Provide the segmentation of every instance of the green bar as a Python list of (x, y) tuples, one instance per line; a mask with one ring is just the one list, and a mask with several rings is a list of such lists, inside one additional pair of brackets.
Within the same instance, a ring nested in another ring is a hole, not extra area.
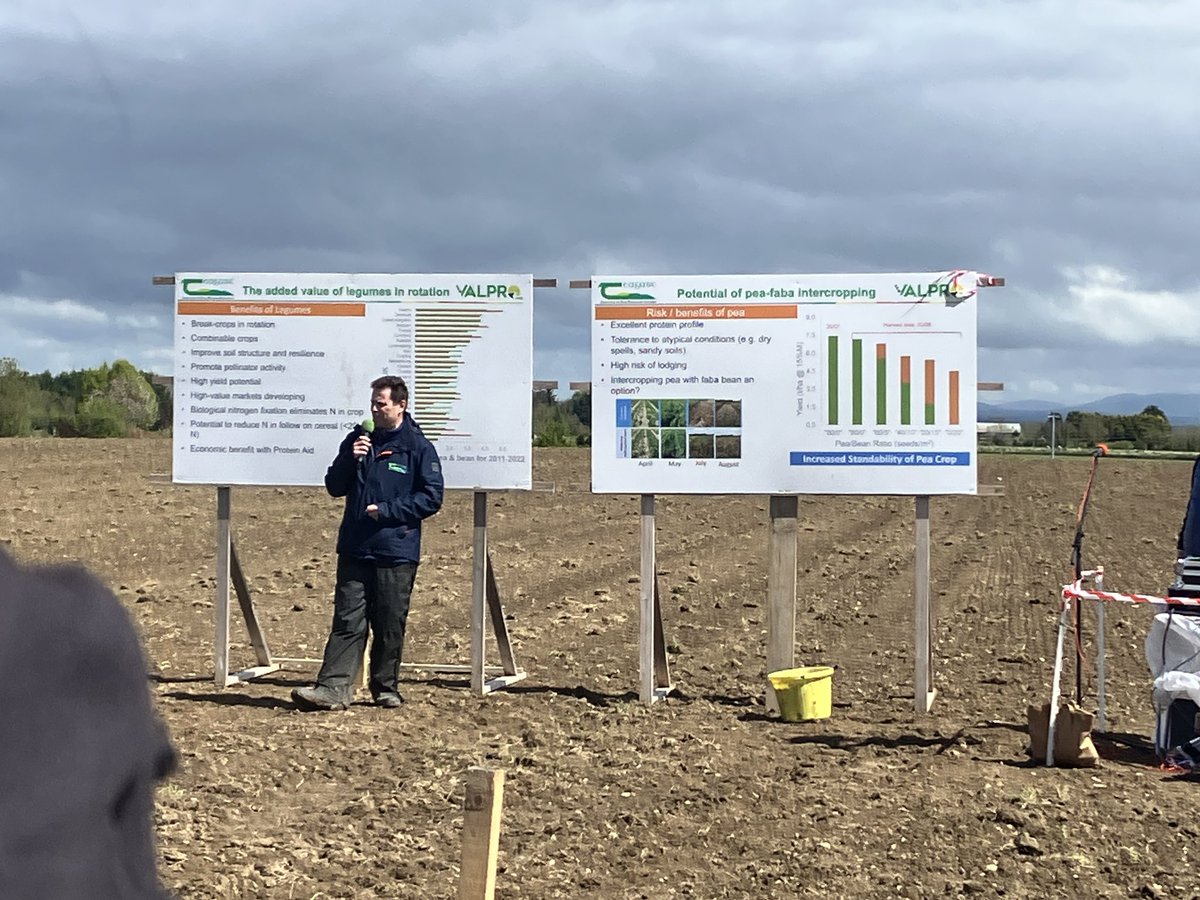
[(886, 350), (877, 350), (876, 395), (876, 412), (877, 424), (882, 425), (886, 424), (886, 368)]
[(831, 334), (828, 339), (827, 365), (828, 387), (828, 417), (830, 425), (837, 425), (839, 416), (838, 405), (838, 337)]
[(901, 425), (911, 425), (911, 383), (902, 380), (900, 387)]
[(930, 425), (935, 424), (935, 404), (925, 404), (925, 424)]
[(863, 381), (862, 356), (862, 339), (852, 339), (852, 425), (863, 425), (862, 395)]

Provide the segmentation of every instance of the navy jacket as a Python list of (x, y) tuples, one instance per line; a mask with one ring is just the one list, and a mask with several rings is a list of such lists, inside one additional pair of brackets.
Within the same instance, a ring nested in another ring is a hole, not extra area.
[[(374, 431), (371, 435), (372, 448), (362, 464), (353, 457), (352, 446), (364, 430), (358, 426), (346, 436), (325, 476), (325, 486), (331, 496), (347, 498), (336, 547), (338, 553), (383, 564), (419, 563), (421, 521), (439, 511), (443, 500), (444, 484), (439, 457), (432, 443), (424, 436), (416, 422), (406, 414), (399, 428), (388, 431)], [(365, 512), (368, 504), (378, 504), (379, 518), (374, 520)]]
[(1177, 548), (1179, 557), (1193, 557), (1200, 556), (1200, 458), (1193, 464), (1190, 494), (1178, 540)]

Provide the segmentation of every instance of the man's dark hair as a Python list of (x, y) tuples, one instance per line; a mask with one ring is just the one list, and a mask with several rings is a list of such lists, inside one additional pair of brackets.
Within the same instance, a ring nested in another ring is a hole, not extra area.
[(390, 389), (390, 396), (393, 402), (407, 402), (408, 398), (408, 390), (406, 384), (402, 378), (398, 376), (385, 375), (378, 378), (371, 382), (370, 388), (374, 391), (378, 391), (386, 388)]

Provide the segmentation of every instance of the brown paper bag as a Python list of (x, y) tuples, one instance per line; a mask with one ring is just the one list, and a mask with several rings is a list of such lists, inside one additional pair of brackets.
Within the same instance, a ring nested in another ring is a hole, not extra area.
[[(1090, 735), (1094, 719), (1093, 715), (1069, 703), (1064, 703), (1060, 707), (1056, 722), (1054, 753), (1055, 766), (1070, 767), (1096, 767), (1100, 758)], [(1050, 703), (1039, 706), (1030, 705), (1027, 709), (1028, 729), (1031, 742), (1029, 753), (1034, 760), (1044, 763), (1049, 724)]]

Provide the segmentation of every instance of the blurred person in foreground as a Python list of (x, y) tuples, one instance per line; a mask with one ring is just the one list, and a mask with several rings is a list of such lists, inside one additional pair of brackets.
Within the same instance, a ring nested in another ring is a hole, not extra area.
[(130, 617), (111, 592), (80, 566), (25, 568), (0, 548), (0, 706), (5, 712), (0, 734), (0, 896), (6, 900), (138, 900), (167, 897), (157, 879), (153, 821), (155, 784), (173, 770), (176, 759), (165, 730), (153, 709), (140, 642)]
[(376, 706), (395, 709), (404, 702), (398, 691), (398, 677), (413, 586), (420, 556), (421, 522), (441, 509), (444, 485), (438, 453), (407, 411), (408, 390), (402, 378), (384, 375), (371, 383), (371, 429), (357, 426), (344, 438), (324, 480), (330, 496), (347, 498), (337, 541), (337, 565), (332, 626), (315, 686), (296, 689), (291, 694), (297, 706), (306, 711), (347, 709), (352, 699), (354, 678), (361, 663), (369, 629), (372, 635), (368, 687)]

